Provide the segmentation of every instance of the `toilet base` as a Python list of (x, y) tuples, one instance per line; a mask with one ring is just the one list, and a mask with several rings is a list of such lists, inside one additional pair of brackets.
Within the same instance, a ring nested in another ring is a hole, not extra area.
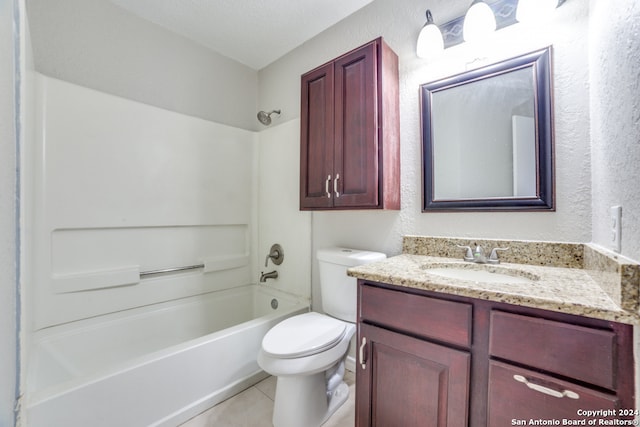
[(274, 404), (273, 423), (274, 427), (320, 427), (349, 397), (349, 386), (342, 380), (328, 397), (327, 392), (327, 381), (325, 371), (316, 374), (305, 376), (281, 376), (277, 378), (276, 396)]
[(339, 385), (333, 393), (333, 395), (330, 399), (327, 412), (326, 417), (323, 421), (323, 423), (329, 419), (337, 409), (338, 409), (348, 400), (349, 394), (349, 387), (343, 380)]

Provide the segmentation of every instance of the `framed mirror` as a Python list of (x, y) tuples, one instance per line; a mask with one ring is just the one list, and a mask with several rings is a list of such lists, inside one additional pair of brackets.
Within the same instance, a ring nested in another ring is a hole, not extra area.
[(454, 210), (554, 210), (553, 121), (551, 83), (551, 47), (543, 49), (495, 64), (436, 81), (421, 85), (423, 201), (423, 212)]

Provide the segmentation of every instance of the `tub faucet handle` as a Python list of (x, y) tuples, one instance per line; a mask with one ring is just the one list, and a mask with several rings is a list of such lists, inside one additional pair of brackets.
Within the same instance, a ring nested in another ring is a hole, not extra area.
[(281, 245), (280, 245), (276, 243), (272, 245), (268, 254), (265, 259), (265, 268), (266, 266), (267, 268), (269, 259), (271, 259), (274, 264), (278, 265), (282, 264), (284, 257), (284, 253), (282, 248)]
[(273, 261), (274, 265), (280, 265), (284, 259), (284, 252), (279, 244), (275, 243), (276, 244), (271, 245), (271, 248), (264, 261), (264, 265), (265, 267), (269, 264), (269, 260)]
[(265, 267), (269, 266), (268, 265), (268, 262), (270, 258), (274, 258), (278, 256), (276, 255), (268, 254), (265, 259)]

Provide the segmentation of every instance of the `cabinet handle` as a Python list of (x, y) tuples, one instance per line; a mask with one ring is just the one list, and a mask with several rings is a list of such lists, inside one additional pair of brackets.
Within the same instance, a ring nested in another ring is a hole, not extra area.
[(331, 198), (331, 193), (330, 195), (329, 187), (331, 179), (331, 175), (328, 175), (325, 184), (325, 193), (326, 191), (327, 198)]
[(558, 398), (562, 398), (566, 397), (572, 399), (579, 399), (580, 396), (576, 393), (572, 391), (568, 390), (561, 390), (563, 391), (556, 390), (537, 384), (530, 382), (526, 377), (519, 375), (514, 375), (513, 377), (515, 380), (524, 384), (529, 388), (535, 391)]
[(360, 363), (363, 370), (366, 369), (366, 363), (364, 350), (366, 345), (366, 337), (362, 337), (362, 341), (360, 346), (359, 349), (359, 353)]
[(334, 180), (334, 190), (336, 198), (340, 197), (340, 193), (338, 191), (338, 181), (341, 175), (337, 174)]

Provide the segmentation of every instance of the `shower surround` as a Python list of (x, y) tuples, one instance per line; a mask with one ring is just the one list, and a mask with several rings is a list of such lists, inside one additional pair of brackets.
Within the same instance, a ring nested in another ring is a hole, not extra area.
[[(147, 375), (140, 393), (159, 393), (157, 401), (174, 399), (162, 393), (162, 384), (178, 372), (195, 379), (206, 361), (216, 361), (236, 341), (245, 343), (236, 360), (230, 360), (218, 374), (208, 369), (208, 380), (196, 388), (193, 382), (181, 385), (203, 391), (172, 409), (172, 414), (144, 414), (144, 423), (161, 425), (165, 416), (174, 421), (214, 403), (216, 399), (262, 378), (255, 360), (262, 335), (280, 318), (308, 310), (309, 282), (292, 285), (287, 294), (256, 285), (258, 274), (258, 134), (157, 108), (37, 74), (35, 78), (35, 143), (25, 154), (28, 231), (24, 249), (32, 278), (25, 294), (26, 377), (22, 404), (26, 425), (38, 425), (39, 420), (53, 416), (59, 408), (105, 404), (105, 397), (115, 392), (106, 386), (113, 381), (124, 384), (137, 376)], [(272, 313), (269, 303), (275, 296), (281, 307)], [(188, 366), (197, 368), (191, 374), (179, 368)], [(148, 274), (161, 270), (174, 270), (159, 274)], [(159, 366), (166, 374), (158, 378)]]

